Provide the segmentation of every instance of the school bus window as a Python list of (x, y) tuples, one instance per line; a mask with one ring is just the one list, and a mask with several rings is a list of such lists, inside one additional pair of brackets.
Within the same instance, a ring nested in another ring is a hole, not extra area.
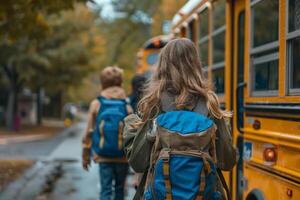
[(292, 31), (299, 30), (300, 28), (300, 0), (289, 0), (288, 7), (289, 18), (288, 19), (288, 28), (289, 32), (294, 32)]
[(254, 72), (254, 90), (257, 91), (274, 91), (278, 90), (278, 53), (273, 53), (275, 54), (259, 57), (260, 58), (255, 58), (253, 62)]
[(200, 57), (202, 65), (203, 66), (207, 66), (208, 64), (208, 41), (206, 41), (204, 42), (199, 45), (200, 53)]
[(300, 37), (297, 37), (290, 40), (289, 49), (289, 54), (292, 54), (288, 57), (290, 57), (290, 88), (293, 89), (300, 88)]
[(221, 32), (220, 34), (216, 34), (213, 38), (213, 63), (215, 63), (224, 62), (225, 50), (225, 32)]
[(198, 40), (199, 48), (200, 58), (203, 66), (207, 66), (208, 64), (208, 33), (209, 35), (208, 26), (208, 9), (206, 9), (202, 11), (199, 16), (199, 42)]
[(209, 31), (208, 33), (208, 9), (203, 10), (200, 14), (199, 27), (199, 38), (202, 38), (208, 35)]
[(188, 28), (188, 38), (192, 41), (194, 41), (194, 20), (193, 20), (189, 23)]
[(214, 18), (213, 25), (213, 29), (215, 30), (221, 27), (225, 24), (225, 9), (226, 3), (225, 5), (225, 0), (221, 0), (214, 3), (213, 20)]
[(252, 1), (251, 6), (251, 31), (252, 35), (251, 40), (251, 47), (250, 51), (251, 57), (251, 73), (250, 77), (252, 91), (252, 95), (267, 96), (273, 96), (278, 94), (278, 53), (278, 32), (279, 22), (278, 18), (279, 12), (279, 0), (262, 0), (258, 1)]
[(256, 47), (270, 43), (278, 40), (278, 30), (279, 22), (278, 24), (279, 18), (278, 20), (279, 8), (279, 1), (277, 0), (262, 0), (255, 3), (252, 7), (251, 11), (252, 21), (252, 38), (253, 36), (252, 43), (252, 47)]
[(213, 4), (213, 19), (212, 24), (213, 22), (212, 43), (212, 78), (213, 82), (215, 85), (215, 90), (217, 94), (223, 94), (224, 92), (224, 78), (225, 56), (225, 34), (226, 30), (225, 19), (225, 9), (226, 1), (224, 0), (220, 0), (222, 1), (215, 1)]
[[(212, 34), (213, 46), (213, 64), (217, 63), (224, 62), (225, 48), (225, 32), (226, 28), (225, 25), (225, 1), (223, 0), (222, 1), (218, 1), (213, 4), (213, 30)], [(222, 14), (223, 16), (220, 15)]]
[(289, 75), (288, 79), (289, 83), (288, 84), (290, 91), (290, 92), (294, 92), (294, 89), (298, 94), (300, 91), (300, 19), (300, 0), (289, 0), (288, 7), (288, 20), (287, 49), (288, 54), (287, 57), (288, 61), (287, 61), (289, 69), (288, 68)]
[(224, 93), (224, 68), (220, 68), (218, 69), (214, 69), (212, 75), (213, 73), (213, 82), (215, 87), (215, 91), (217, 94), (221, 94)]
[(240, 83), (244, 82), (244, 45), (245, 27), (244, 29), (245, 21), (245, 13), (244, 11), (239, 14), (238, 37), (238, 83)]

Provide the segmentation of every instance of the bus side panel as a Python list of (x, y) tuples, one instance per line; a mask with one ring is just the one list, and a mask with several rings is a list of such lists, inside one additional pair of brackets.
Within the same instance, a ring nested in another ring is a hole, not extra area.
[(275, 176), (271, 174), (250, 165), (246, 164), (244, 169), (244, 173), (245, 177), (250, 177), (246, 179), (245, 180), (245, 184), (244, 186), (246, 190), (244, 194), (245, 199), (249, 198), (251, 200), (250, 195), (252, 191), (256, 190), (263, 191), (263, 198), (265, 198), (261, 200), (274, 200), (278, 199), (283, 200), (296, 200), (300, 199), (300, 193), (299, 189), (300, 185), (297, 185), (287, 181), (277, 176)]

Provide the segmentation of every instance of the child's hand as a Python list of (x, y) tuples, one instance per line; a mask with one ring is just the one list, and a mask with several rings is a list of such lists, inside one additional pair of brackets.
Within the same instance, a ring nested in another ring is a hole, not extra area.
[(89, 171), (90, 166), (91, 164), (90, 160), (84, 160), (83, 158), (82, 165), (83, 169), (87, 171)]
[(84, 148), (82, 154), (82, 165), (84, 170), (88, 171), (91, 164), (90, 157), (90, 149), (86, 148)]

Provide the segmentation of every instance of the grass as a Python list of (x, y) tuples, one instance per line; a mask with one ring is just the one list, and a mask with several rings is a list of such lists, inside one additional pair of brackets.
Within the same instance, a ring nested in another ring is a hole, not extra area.
[(0, 192), (10, 183), (19, 178), (24, 172), (27, 169), (33, 165), (33, 161), (25, 160), (1, 160), (0, 163)]

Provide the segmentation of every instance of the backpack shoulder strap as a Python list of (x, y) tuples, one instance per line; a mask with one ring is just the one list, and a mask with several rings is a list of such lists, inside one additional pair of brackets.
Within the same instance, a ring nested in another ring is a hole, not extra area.
[(108, 99), (102, 96), (101, 96), (97, 97), (97, 98), (100, 103), (100, 108), (98, 112), (98, 114), (104, 110), (102, 109), (106, 106), (105, 105), (109, 104), (110, 101), (119, 101), (124, 103), (126, 114), (127, 115), (131, 113), (131, 109), (130, 100), (129, 98), (121, 99)]
[(100, 103), (100, 108), (101, 106), (101, 105), (105, 105), (105, 100), (109, 100), (107, 99), (106, 98), (102, 96), (98, 96), (97, 98)]
[(126, 105), (130, 105), (130, 101), (129, 98), (121, 99), (115, 99), (111, 98), (113, 99), (102, 97), (104, 96), (101, 96), (97, 97), (97, 98), (100, 103), (101, 104), (105, 104), (103, 105), (108, 104), (109, 104), (109, 102), (119, 101), (124, 103)]
[(219, 177), (224, 188), (226, 192), (227, 198), (229, 200), (231, 199), (231, 195), (227, 184), (223, 175), (222, 171), (218, 168), (216, 169)]
[(134, 194), (133, 200), (139, 200), (143, 197), (144, 191), (144, 190), (146, 183), (148, 171), (147, 171), (145, 172), (144, 172), (141, 180), (136, 191), (135, 196)]
[(99, 109), (97, 115), (99, 115), (99, 113), (103, 111), (103, 108), (105, 104), (104, 101), (105, 98), (102, 96), (98, 96), (97, 98), (100, 104)]

